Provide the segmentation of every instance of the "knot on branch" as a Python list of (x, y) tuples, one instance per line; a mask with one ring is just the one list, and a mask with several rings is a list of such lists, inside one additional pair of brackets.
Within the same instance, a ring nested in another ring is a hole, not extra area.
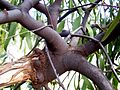
[(31, 73), (30, 77), (31, 75), (31, 80), (34, 87), (35, 88), (40, 88), (38, 87), (42, 86), (43, 83), (46, 75), (45, 74), (46, 69), (47, 65), (47, 61), (46, 54), (41, 50), (37, 48), (35, 49), (34, 50), (30, 57), (32, 57), (31, 60), (31, 64), (30, 62), (32, 69), (33, 73)]

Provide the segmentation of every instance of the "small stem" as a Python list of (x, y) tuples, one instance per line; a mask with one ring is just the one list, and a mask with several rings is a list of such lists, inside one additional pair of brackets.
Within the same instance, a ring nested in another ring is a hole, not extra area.
[(45, 49), (49, 60), (53, 70), (56, 77), (60, 86), (64, 89), (62, 90), (66, 90), (64, 86), (60, 80), (59, 77), (59, 75), (58, 75), (54, 65), (49, 54), (48, 48), (46, 44), (46, 46)]
[(42, 39), (41, 37), (35, 44), (34, 46), (29, 52), (26, 56), (28, 56), (36, 47)]
[(112, 71), (118, 81), (119, 83), (120, 81), (120, 80), (117, 73), (114, 68), (113, 64), (111, 60), (104, 47), (100, 41), (96, 39), (89, 36), (83, 35), (70, 35), (73, 37), (82, 37), (90, 39), (98, 43), (102, 49), (106, 56), (110, 65)]

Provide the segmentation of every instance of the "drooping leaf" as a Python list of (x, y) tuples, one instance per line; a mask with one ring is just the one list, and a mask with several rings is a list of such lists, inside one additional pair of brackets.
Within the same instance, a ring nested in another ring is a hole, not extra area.
[(86, 90), (87, 88), (85, 81), (84, 80), (83, 85), (81, 90)]
[(93, 60), (94, 56), (94, 54), (91, 54), (89, 57), (89, 62), (91, 62)]
[(49, 0), (49, 3), (52, 4), (54, 0)]
[(25, 28), (21, 28), (20, 35), (20, 36), (22, 39), (23, 40), (25, 36), (26, 36), (28, 32)]
[[(84, 83), (89, 90), (94, 90), (92, 83), (84, 76), (82, 77), (84, 80), (84, 82), (83, 85)], [(84, 90), (86, 90), (85, 88)]]
[(32, 43), (31, 36), (30, 32), (28, 33), (27, 33), (26, 37), (26, 41), (29, 49), (33, 48), (32, 47)]
[(112, 83), (113, 87), (117, 90), (118, 82), (118, 80), (114, 77), (112, 81)]
[(110, 26), (106, 32), (103, 38), (102, 37), (102, 41), (106, 40), (107, 38), (112, 32), (118, 23), (119, 23), (120, 19), (120, 9), (118, 13), (118, 14), (114, 20), (112, 22)]
[(100, 62), (100, 68), (103, 72), (105, 66), (105, 62), (100, 56), (99, 64)]
[(80, 25), (81, 17), (80, 16), (76, 18), (72, 24), (73, 26), (72, 25), (72, 30), (73, 30), (77, 29)]
[(75, 90), (77, 90), (76, 83), (76, 75), (74, 78), (74, 86)]
[(94, 36), (93, 31), (89, 24), (87, 22), (86, 26), (88, 30), (89, 35), (92, 37)]
[(65, 24), (65, 20), (63, 20), (63, 22), (62, 20), (58, 26), (57, 32), (61, 32), (63, 29)]
[(73, 5), (73, 1), (71, 0), (69, 0), (69, 8), (71, 8), (75, 5)]
[(9, 33), (7, 38), (4, 44), (4, 49), (6, 50), (11, 38), (15, 35), (17, 25), (18, 24), (14, 22), (10, 24)]

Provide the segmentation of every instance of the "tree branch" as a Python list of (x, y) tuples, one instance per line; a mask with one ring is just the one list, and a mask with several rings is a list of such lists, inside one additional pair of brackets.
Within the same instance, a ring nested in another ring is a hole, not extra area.
[[(67, 44), (65, 42), (58, 33), (51, 28), (49, 27), (47, 27), (45, 28), (41, 30), (40, 30), (33, 32), (39, 36), (43, 37), (47, 42), (49, 49), (51, 48), (51, 51), (61, 52), (59, 53), (66, 51), (67, 47)], [(34, 20), (29, 14), (26, 13), (25, 12), (19, 20), (20, 23), (26, 28), (31, 31), (38, 28), (45, 26), (44, 25), (42, 22)]]
[[(60, 11), (61, 12), (66, 10), (70, 10), (64, 14), (62, 17), (59, 18), (58, 23), (61, 22), (66, 17), (70, 14), (78, 10), (78, 8), (80, 8), (80, 7), (82, 8), (86, 6), (90, 6), (89, 8), (86, 8), (91, 10), (93, 7), (95, 7), (101, 0), (96, 0), (94, 3), (89, 3), (90, 4), (80, 5), (80, 6), (77, 6), (73, 8), (70, 8), (70, 9), (65, 9)], [(87, 19), (85, 21), (83, 20), (82, 24), (84, 24), (86, 22)], [(88, 16), (85, 15), (85, 17), (88, 17), (90, 15), (88, 14)], [(90, 5), (91, 5), (91, 6)]]
[(60, 82), (59, 76), (55, 68), (51, 58), (48, 50), (47, 46), (45, 47), (48, 58), (52, 68), (57, 79), (59, 84), (63, 89), (64, 90), (66, 90), (64, 86), (61, 81)]
[(107, 54), (106, 50), (100, 41), (96, 39), (89, 36), (83, 35), (74, 35), (76, 34), (72, 35), (72, 37), (82, 37), (93, 40), (94, 42), (98, 43), (101, 49), (102, 49), (108, 60), (108, 62), (110, 65), (112, 71), (118, 81), (120, 82), (120, 80), (117, 73), (114, 68), (112, 61), (110, 58), (111, 57)]
[(41, 12), (45, 14), (48, 19), (48, 24), (49, 24), (53, 25), (53, 29), (56, 30), (57, 24), (57, 19), (59, 15), (61, 2), (63, 0), (54, 0), (56, 1), (52, 4), (48, 6), (44, 5), (40, 3), (34, 6), (34, 8)]
[(49, 17), (49, 13), (47, 11), (46, 6), (40, 3), (39, 3), (35, 5), (34, 8), (42, 13), (46, 15), (47, 19)]
[(5, 10), (3, 9), (12, 10), (16, 8), (17, 8), (17, 7), (11, 4), (7, 1), (3, 0), (0, 0), (0, 9)]
[(85, 11), (85, 14), (82, 21), (83, 31), (86, 32), (86, 23), (90, 14), (91, 10), (102, 0), (96, 0), (90, 7), (86, 8), (83, 7)]
[[(4, 12), (6, 13), (2, 12), (0, 14), (0, 24), (2, 24), (15, 21), (20, 23), (21, 24), (26, 28), (31, 31), (33, 30), (40, 29), (34, 32), (34, 33), (38, 34), (37, 35), (42, 37), (46, 40), (49, 47), (48, 47), (51, 51), (55, 52), (54, 51), (56, 52), (63, 53), (65, 52), (67, 48), (67, 44), (65, 42), (58, 33), (51, 28), (49, 27), (47, 27), (43, 29), (42, 30), (41, 32), (41, 27), (44, 27), (44, 24), (42, 22), (34, 20), (28, 13), (26, 10), (28, 10), (30, 7), (26, 9), (24, 10), (23, 11), (24, 7), (24, 5), (26, 4), (23, 4), (19, 7), (21, 8), (20, 10), (17, 9), (13, 10)], [(34, 3), (32, 4), (38, 3), (36, 2), (40, 0), (36, 0), (32, 2)], [(27, 3), (27, 2), (28, 1), (24, 2)], [(22, 6), (23, 6), (22, 9), (21, 7)], [(26, 5), (25, 7), (26, 8)]]
[(62, 0), (55, 0), (55, 2), (51, 5), (48, 6), (48, 9), (50, 16), (48, 19), (48, 23), (53, 25), (53, 26), (56, 31), (57, 25), (58, 20), (57, 20), (59, 16), (60, 11), (60, 7), (61, 3)]
[(7, 23), (15, 21), (17, 21), (21, 15), (21, 11), (17, 9), (13, 10), (0, 12), (0, 24)]
[[(64, 72), (73, 70), (78, 72), (83, 75), (84, 75), (90, 79), (98, 86), (100, 90), (113, 90), (112, 86), (111, 85), (105, 76), (103, 75), (101, 70), (91, 64), (87, 62), (87, 60), (83, 57), (76, 51), (72, 51), (72, 49), (63, 55), (56, 58), (54, 58), (52, 59), (54, 63), (56, 69), (59, 75), (63, 74)], [(53, 71), (51, 66), (49, 65), (46, 70), (47, 79), (46, 80), (47, 82), (51, 81), (57, 77), (54, 75), (54, 71)]]
[[(82, 45), (79, 47), (80, 51), (84, 51), (85, 52), (81, 52), (85, 54), (85, 56), (87, 56), (91, 54), (92, 53), (93, 53), (99, 49), (100, 49), (100, 46), (96, 43), (92, 41), (88, 41), (86, 44)], [(120, 23), (118, 23), (118, 24), (114, 29), (113, 31), (105, 41), (101, 42), (104, 46), (111, 42), (111, 41), (115, 39), (119, 36), (120, 36), (120, 32), (119, 27), (120, 29)], [(101, 41), (101, 40), (105, 33), (103, 32), (99, 34), (95, 37), (95, 38), (100, 41)]]
[[(75, 33), (75, 34), (79, 34), (83, 35), (86, 34), (86, 24), (89, 17), (91, 11), (100, 1), (101, 0), (96, 0), (94, 5), (93, 3), (90, 7), (86, 8), (82, 7), (85, 12), (85, 14), (82, 21), (81, 25)], [(69, 43), (73, 46), (77, 46), (79, 39), (79, 37), (75, 38), (74, 37), (71, 39), (71, 43)]]
[(101, 70), (98, 69), (98, 68), (87, 62), (87, 60), (83, 57), (77, 54), (75, 55), (68, 56), (69, 58), (69, 60), (66, 60), (67, 66), (66, 67), (70, 70), (74, 70), (82, 74), (83, 75), (84, 75), (90, 79), (98, 86), (100, 90), (113, 90), (112, 86), (111, 85), (107, 79), (102, 73)]
[(20, 6), (21, 10), (23, 10), (27, 12), (34, 6), (38, 3), (39, 3), (39, 0), (24, 0), (24, 1)]

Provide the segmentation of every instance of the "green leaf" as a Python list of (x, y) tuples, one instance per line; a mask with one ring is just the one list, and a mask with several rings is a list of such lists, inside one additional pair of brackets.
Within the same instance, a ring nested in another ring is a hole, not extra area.
[(105, 65), (105, 61), (100, 57), (100, 67), (103, 72)]
[(92, 61), (94, 57), (94, 54), (92, 54), (90, 55), (88, 60), (90, 61), (88, 62), (92, 62)]
[(18, 24), (14, 22), (10, 24), (9, 33), (7, 38), (4, 44), (4, 49), (6, 50), (11, 38), (15, 35), (17, 25)]
[(53, 2), (53, 0), (49, 0), (49, 3), (52, 4)]
[(61, 22), (58, 27), (57, 31), (60, 32), (63, 30), (65, 24), (65, 20), (61, 21)]
[(22, 28), (20, 32), (20, 36), (22, 39), (22, 41), (27, 34), (28, 32), (29, 31), (24, 28)]
[(119, 36), (117, 40), (116, 38), (115, 44), (114, 53), (116, 53), (120, 52), (120, 38)]
[(69, 8), (70, 8), (74, 7), (73, 2), (72, 0), (69, 0)]
[(26, 28), (21, 28), (21, 31), (19, 32), (21, 39), (20, 40), (21, 44), (20, 42), (20, 49), (22, 47), (22, 43), (24, 42), (22, 42), (27, 35), (28, 34), (28, 30), (24, 29)]
[(113, 85), (115, 89), (116, 87), (116, 90), (117, 90), (118, 82), (118, 80), (114, 77), (112, 81), (112, 85)]
[(29, 49), (33, 48), (32, 47), (31, 35), (30, 32), (26, 35), (26, 41)]
[(93, 31), (89, 24), (87, 22), (86, 26), (88, 30), (89, 35), (93, 37), (94, 36)]
[(74, 30), (78, 28), (80, 25), (81, 17), (80, 16), (76, 18), (72, 24), (73, 25), (72, 29)]
[[(82, 84), (85, 84), (88, 89), (93, 90), (94, 90), (94, 88), (91, 82), (84, 76), (82, 78), (84, 79), (84, 83)], [(84, 90), (86, 90), (85, 88)]]
[(94, 2), (96, 0), (89, 0), (89, 2)]
[(17, 5), (18, 0), (12, 0), (11, 3), (15, 5)]
[(81, 90), (86, 90), (87, 89), (85, 81), (84, 80), (83, 85)]
[(88, 0), (83, 0), (84, 3), (88, 2), (86, 1)]
[(120, 18), (120, 9), (117, 16), (114, 20), (113, 20), (110, 26), (106, 32), (103, 38), (102, 37), (102, 41), (106, 40), (108, 37), (112, 32), (116, 26), (119, 22)]

